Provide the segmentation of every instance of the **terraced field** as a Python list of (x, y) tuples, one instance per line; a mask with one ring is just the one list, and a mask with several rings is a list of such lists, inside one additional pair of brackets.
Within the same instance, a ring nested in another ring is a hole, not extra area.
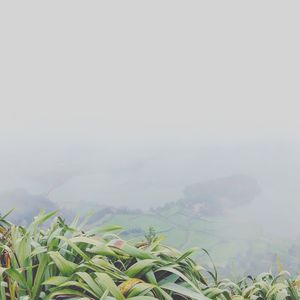
[[(105, 221), (111, 224), (119, 224), (127, 229), (121, 235), (127, 238), (142, 238), (151, 225), (160, 234), (164, 236), (167, 243), (179, 249), (186, 249), (192, 247), (204, 248), (209, 251), (220, 271), (223, 275), (240, 276), (256, 270), (260, 272), (276, 266), (276, 257), (279, 257), (283, 264), (291, 268), (293, 272), (297, 272), (296, 265), (299, 265), (300, 259), (290, 256), (289, 251), (291, 246), (291, 242), (287, 240), (268, 236), (258, 227), (256, 227), (240, 220), (233, 220), (224, 216), (213, 216), (207, 217), (191, 216), (174, 207), (170, 209), (162, 209), (151, 212), (135, 214), (113, 214)], [(194, 254), (194, 258), (201, 263), (205, 265), (209, 264), (209, 261), (203, 253)], [(259, 257), (259, 263), (256, 261)]]

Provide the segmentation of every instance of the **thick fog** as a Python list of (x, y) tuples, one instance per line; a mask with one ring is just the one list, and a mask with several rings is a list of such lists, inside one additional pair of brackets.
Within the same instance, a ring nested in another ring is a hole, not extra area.
[[(181, 2), (173, 1), (85, 3), (74, 1), (24, 3), (1, 3), (0, 90), (0, 198), (2, 210), (23, 201), (19, 194), (35, 197), (48, 209), (63, 207), (82, 211), (107, 206), (138, 208), (144, 210), (182, 199), (185, 188), (191, 184), (238, 174), (250, 176), (258, 182), (262, 191), (252, 202), (232, 210), (231, 214), (262, 225), (265, 230), (280, 235), (291, 233), (291, 228), (300, 225), (298, 216), (300, 188), (299, 97), (299, 4), (273, 2)], [(14, 195), (15, 202), (8, 199)]]

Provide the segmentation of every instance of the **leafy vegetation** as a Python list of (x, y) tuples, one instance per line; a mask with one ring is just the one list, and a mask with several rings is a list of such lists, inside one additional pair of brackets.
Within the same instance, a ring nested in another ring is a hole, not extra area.
[(270, 273), (264, 273), (254, 278), (249, 276), (235, 283), (227, 279), (220, 279), (216, 269), (207, 270), (195, 263), (191, 256), (196, 249), (187, 250), (183, 253), (162, 244), (162, 238), (151, 227), (145, 239), (139, 242), (125, 241), (115, 234), (122, 229), (117, 226), (96, 227), (85, 229), (85, 222), (80, 222), (77, 217), (69, 226), (59, 217), (54, 217), (55, 213), (40, 213), (29, 226), (25, 227), (15, 225), (7, 221), (5, 216), (0, 219), (0, 248), (1, 252), (0, 287), (0, 300), (71, 299), (144, 300), (158, 299), (163, 300), (180, 299), (213, 299), (224, 300), (263, 299), (278, 300), (289, 299), (294, 300), (299, 299), (299, 290), (300, 278), (292, 280), (287, 272), (282, 271), (278, 261), (279, 274), (275, 277)]
[[(94, 222), (92, 226), (108, 223), (121, 225), (125, 230), (121, 232), (121, 236), (125, 239), (140, 239), (148, 232), (150, 227), (154, 224), (156, 232), (165, 236), (165, 243), (182, 251), (195, 246), (200, 248), (204, 247), (209, 251), (220, 274), (224, 277), (236, 278), (245, 276), (248, 274), (256, 274), (264, 271), (275, 265), (276, 261), (276, 256), (279, 256), (282, 263), (294, 276), (300, 268), (300, 261), (299, 257), (300, 245), (300, 239), (275, 235), (269, 232), (265, 232), (261, 227), (245, 220), (237, 214), (237, 217), (224, 215), (216, 216), (206, 216), (192, 215), (191, 212), (176, 204), (146, 212), (136, 213), (123, 213), (119, 212), (108, 216), (101, 221)], [(200, 251), (193, 253), (193, 258), (198, 262), (205, 267), (209, 267), (210, 263), (208, 258)]]

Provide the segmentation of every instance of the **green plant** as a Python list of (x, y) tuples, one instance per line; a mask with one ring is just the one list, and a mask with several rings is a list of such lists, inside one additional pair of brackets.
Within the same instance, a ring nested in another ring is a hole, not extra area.
[(150, 245), (153, 241), (154, 241), (157, 236), (157, 235), (156, 231), (154, 227), (150, 226), (148, 229), (148, 230), (145, 234), (145, 238)]
[[(166, 300), (216, 299), (221, 300), (264, 299), (268, 300), (299, 299), (299, 287), (300, 279), (292, 280), (287, 272), (281, 271), (276, 277), (269, 273), (261, 274), (255, 278), (247, 277), (236, 283), (227, 279), (219, 280), (216, 268), (212, 271), (206, 271), (193, 260), (191, 256), (195, 249), (191, 249), (182, 253), (161, 243), (162, 239), (154, 230), (149, 230), (149, 234), (146, 242), (132, 243), (121, 239), (117, 233), (122, 229), (117, 226), (110, 226), (88, 229), (77, 218), (70, 224), (66, 224), (61, 217), (55, 217), (55, 212), (46, 214), (41, 212), (28, 227), (17, 226), (8, 222), (5, 218), (0, 218), (1, 237), (0, 244), (1, 257), (0, 280), (0, 300), (16, 300), (84, 299), (149, 300), (153, 299)], [(53, 220), (49, 226), (44, 225), (49, 219)]]

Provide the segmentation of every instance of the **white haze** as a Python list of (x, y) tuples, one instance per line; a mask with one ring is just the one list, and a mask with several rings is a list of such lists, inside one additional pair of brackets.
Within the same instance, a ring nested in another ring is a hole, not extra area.
[(84, 203), (86, 207), (98, 205), (128, 206), (145, 209), (180, 199), (184, 187), (195, 182), (235, 174), (247, 174), (257, 179), (262, 189), (262, 195), (248, 206), (239, 209), (239, 214), (263, 225), (277, 234), (287, 234), (292, 227), (300, 225), (298, 220), (300, 185), (299, 100), (300, 60), (298, 3), (273, 1), (253, 2), (230, 1), (226, 2), (132, 1), (125, 2), (31, 1), (27, 2), (2, 3), (0, 13), (1, 42), (0, 93), (0, 192), (22, 188), (34, 193), (47, 194), (51, 200), (60, 204)]

